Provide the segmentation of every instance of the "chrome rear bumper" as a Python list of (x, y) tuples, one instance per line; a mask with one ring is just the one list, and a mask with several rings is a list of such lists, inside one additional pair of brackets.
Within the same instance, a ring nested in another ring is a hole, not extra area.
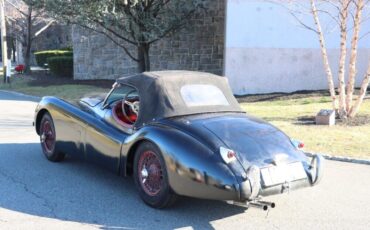
[[(302, 188), (317, 185), (321, 181), (323, 169), (324, 158), (320, 155), (314, 155), (309, 166), (308, 170), (306, 170), (307, 177), (306, 178), (294, 181), (289, 181), (284, 183), (271, 186), (267, 187), (264, 187), (261, 182), (262, 182), (261, 173), (253, 173), (254, 177), (260, 177), (258, 178), (250, 178), (243, 182), (239, 185), (240, 191), (240, 196), (241, 200), (245, 200), (248, 201), (253, 200), (260, 196), (267, 196), (285, 193), (290, 191), (295, 190)], [(257, 180), (260, 183), (256, 183)]]

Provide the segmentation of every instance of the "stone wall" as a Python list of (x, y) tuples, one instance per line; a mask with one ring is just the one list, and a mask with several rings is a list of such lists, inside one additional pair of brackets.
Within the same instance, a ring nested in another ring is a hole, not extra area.
[(47, 50), (61, 49), (62, 48), (72, 47), (72, 26), (57, 24), (55, 23), (37, 37), (33, 42), (31, 49), (32, 56), (31, 57), (31, 64), (33, 65), (37, 65), (35, 57), (33, 54), (34, 53), (38, 51)]
[(38, 38), (34, 40), (32, 47), (32, 52), (34, 52), (44, 50), (48, 50), (64, 48), (73, 46), (72, 45), (71, 26), (58, 24), (54, 23), (54, 24), (47, 29), (47, 30), (40, 34)]
[[(223, 73), (225, 25), (225, 0), (207, 0), (206, 6), (207, 13), (194, 16), (194, 17), (186, 28), (153, 44), (150, 51), (151, 70), (189, 70), (204, 71), (219, 74)], [(126, 55), (122, 49), (104, 36), (75, 26), (72, 30), (72, 37), (74, 52), (74, 79), (113, 79), (137, 73), (137, 63), (133, 61)], [(135, 47), (128, 47), (132, 52), (136, 52)]]

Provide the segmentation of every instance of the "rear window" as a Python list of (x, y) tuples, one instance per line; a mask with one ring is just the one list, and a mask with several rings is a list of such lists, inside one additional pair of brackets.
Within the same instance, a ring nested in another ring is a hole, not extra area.
[(181, 94), (182, 98), (187, 106), (191, 107), (198, 106), (226, 106), (230, 105), (226, 98), (222, 91), (217, 87), (213, 85), (199, 84), (193, 84), (189, 85), (186, 85), (181, 88)]

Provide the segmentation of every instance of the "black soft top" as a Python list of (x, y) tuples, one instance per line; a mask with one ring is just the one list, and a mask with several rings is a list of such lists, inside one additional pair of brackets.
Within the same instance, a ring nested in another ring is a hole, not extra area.
[[(160, 71), (156, 72), (146, 72), (132, 76), (117, 79), (117, 83), (120, 84), (130, 85), (138, 90), (140, 97), (140, 112), (135, 127), (140, 127), (150, 122), (165, 118), (180, 116), (206, 113), (225, 112), (243, 112), (231, 91), (226, 78), (209, 73), (185, 71)], [(186, 85), (213, 85), (220, 89), (228, 102), (228, 105), (206, 106), (187, 106), (181, 94), (181, 88)]]

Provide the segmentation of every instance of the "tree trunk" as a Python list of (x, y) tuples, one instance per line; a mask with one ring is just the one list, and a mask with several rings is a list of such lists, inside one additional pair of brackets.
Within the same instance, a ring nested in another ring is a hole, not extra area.
[(139, 72), (145, 72), (150, 71), (150, 62), (149, 53), (150, 45), (147, 43), (140, 43), (138, 47), (138, 60), (139, 58), (138, 66)]
[(353, 97), (355, 81), (356, 76), (357, 72), (356, 66), (357, 60), (357, 54), (359, 37), (361, 21), (362, 12), (364, 5), (364, 0), (358, 0), (358, 2), (356, 6), (356, 12), (354, 18), (354, 26), (352, 39), (351, 44), (351, 53), (349, 67), (349, 73), (347, 87), (346, 106), (346, 110), (349, 112), (351, 109)]
[(349, 0), (342, 0), (342, 8), (340, 14), (340, 50), (339, 69), (338, 73), (339, 89), (339, 107), (338, 111), (340, 119), (346, 119), (347, 117), (346, 103), (345, 82), (345, 66), (347, 50), (347, 28), (348, 8)]
[(355, 117), (358, 112), (361, 105), (363, 101), (367, 91), (368, 85), (369, 87), (370, 79), (370, 60), (369, 63), (368, 67), (367, 72), (362, 82), (361, 87), (360, 94), (357, 99), (349, 114), (349, 117)]
[(26, 46), (26, 50), (24, 59), (25, 61), (25, 73), (30, 73), (31, 71), (30, 60), (31, 62), (31, 54), (32, 36), (32, 6), (29, 6), (28, 10), (27, 21), (27, 31)]
[(14, 37), (12, 40), (12, 52), (13, 62), (16, 62), (16, 40)]
[(336, 110), (336, 96), (334, 84), (332, 71), (330, 66), (324, 37), (321, 26), (315, 2), (314, 0), (311, 0), (311, 6), (312, 12), (319, 37), (319, 39), (324, 66), (326, 72), (329, 89), (332, 101), (332, 104), (333, 110)]
[(11, 59), (12, 52), (13, 42), (13, 38), (11, 37), (7, 37), (7, 45), (8, 43), (7, 50), (7, 58), (10, 59)]
[(31, 66), (30, 60), (31, 62), (30, 58), (31, 60), (31, 48), (29, 44), (27, 44), (26, 48), (25, 57), (24, 55), (25, 65), (25, 71), (23, 72), (28, 73), (32, 72), (31, 71), (31, 67), (30, 64)]

